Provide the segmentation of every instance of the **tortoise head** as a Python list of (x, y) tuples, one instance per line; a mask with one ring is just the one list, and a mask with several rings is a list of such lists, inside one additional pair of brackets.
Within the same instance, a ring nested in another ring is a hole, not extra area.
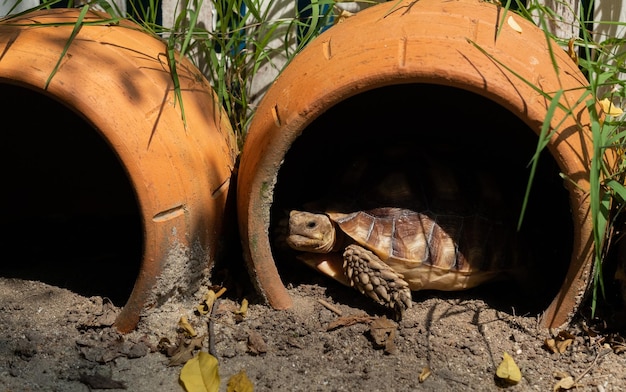
[(319, 214), (294, 210), (290, 212), (289, 225), (289, 232), (286, 240), (290, 247), (298, 251), (318, 253), (327, 253), (332, 251), (336, 241), (336, 230), (334, 224), (328, 216), (324, 214)]

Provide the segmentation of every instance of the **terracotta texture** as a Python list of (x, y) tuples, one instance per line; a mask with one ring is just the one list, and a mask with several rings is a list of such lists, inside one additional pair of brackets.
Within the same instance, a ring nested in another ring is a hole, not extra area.
[[(187, 123), (186, 129), (181, 119), (180, 105), (175, 103), (173, 85), (167, 61), (165, 44), (161, 40), (140, 31), (137, 25), (127, 22), (110, 25), (83, 25), (45, 92), (45, 83), (58, 61), (80, 11), (75, 9), (59, 9), (32, 13), (19, 19), (12, 19), (0, 24), (0, 90), (5, 83), (21, 86), (56, 99), (87, 120), (106, 140), (119, 158), (128, 174), (137, 198), (143, 223), (144, 236), (143, 257), (134, 288), (115, 324), (119, 330), (126, 332), (135, 328), (143, 311), (156, 303), (153, 290), (171, 255), (182, 248), (185, 258), (199, 258), (202, 263), (212, 263), (221, 238), (225, 206), (231, 173), (237, 152), (236, 144), (228, 119), (218, 106), (209, 83), (189, 61), (182, 59), (177, 68), (180, 80)], [(109, 16), (89, 11), (84, 22), (93, 22)], [(41, 23), (68, 23), (60, 27), (33, 27)]]
[[(589, 164), (592, 154), (589, 121), (584, 105), (576, 105), (586, 81), (569, 57), (555, 44), (550, 42), (560, 73), (555, 73), (544, 33), (520, 17), (510, 13), (521, 28), (521, 32), (504, 23), (496, 40), (496, 27), (504, 11), (490, 3), (471, 0), (464, 1), (421, 0), (400, 2), (392, 11), (393, 2), (372, 7), (325, 32), (302, 51), (279, 77), (261, 103), (251, 124), (242, 155), (238, 185), (238, 215), (245, 256), (259, 289), (273, 307), (283, 309), (292, 305), (274, 262), (268, 234), (274, 187), (286, 152), (307, 126), (323, 113), (345, 99), (378, 87), (409, 83), (425, 83), (457, 87), (490, 99), (518, 117), (539, 135), (550, 102), (500, 64), (548, 92), (564, 89), (561, 104), (572, 109), (572, 117), (558, 109), (551, 124), (557, 130), (547, 147), (560, 168), (574, 183), (564, 182), (569, 192), (574, 230), (573, 248), (569, 269), (559, 292), (543, 315), (543, 326), (557, 327), (566, 323), (579, 304), (589, 282), (593, 248), (589, 204)], [(491, 59), (469, 41), (482, 48), (502, 64)]]

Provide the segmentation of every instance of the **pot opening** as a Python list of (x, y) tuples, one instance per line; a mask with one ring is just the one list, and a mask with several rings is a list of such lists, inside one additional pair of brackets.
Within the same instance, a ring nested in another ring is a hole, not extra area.
[[(521, 230), (517, 235), (516, 228), (530, 170), (529, 163), (536, 147), (537, 137), (533, 130), (515, 115), (487, 98), (458, 88), (426, 84), (403, 84), (383, 87), (362, 93), (340, 102), (313, 121), (292, 145), (279, 172), (274, 194), (270, 233), (280, 233), (280, 224), (290, 209), (323, 209), (329, 207), (352, 211), (382, 207), (399, 207), (422, 211), (450, 209), (460, 216), (479, 216), (495, 223), (491, 230), (502, 230), (519, 237), (519, 249), (510, 258), (518, 257), (516, 274), (509, 280), (486, 284), (462, 294), (445, 294), (476, 296), (505, 311), (538, 313), (546, 309), (561, 287), (570, 261), (573, 243), (573, 227), (568, 194), (559, 175), (559, 167), (546, 149), (541, 156)], [(285, 282), (311, 282), (311, 271), (295, 259), (295, 253), (273, 240), (273, 251), (277, 266)], [(347, 297), (358, 297), (357, 301), (367, 301), (346, 288)], [(317, 283), (332, 285), (329, 278), (315, 278)], [(428, 292), (416, 292), (414, 300)], [(493, 239), (487, 246), (499, 246)]]
[(55, 100), (39, 92), (10, 84), (0, 84), (0, 107), (6, 122), (2, 133), (5, 149), (0, 157), (2, 176), (4, 183), (1, 199), (4, 206), (4, 233), (0, 238), (5, 255), (0, 265), (0, 277), (36, 280), (68, 289), (85, 296), (98, 295), (109, 298), (116, 306), (123, 306), (130, 295), (139, 270), (143, 249), (143, 230), (140, 212), (133, 188), (122, 165), (114, 152), (99, 132), (80, 116)]

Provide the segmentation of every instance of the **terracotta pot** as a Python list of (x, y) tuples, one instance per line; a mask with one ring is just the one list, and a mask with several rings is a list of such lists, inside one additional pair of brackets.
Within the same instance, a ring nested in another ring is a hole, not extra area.
[[(495, 112), (501, 117), (512, 116), (507, 121), (521, 121), (523, 133), (531, 135), (533, 149), (550, 103), (522, 78), (552, 94), (561, 88), (566, 91), (561, 98), (561, 104), (572, 109), (572, 115), (556, 109), (551, 125), (555, 131), (547, 147), (558, 168), (571, 179), (563, 182), (557, 179), (557, 188), (566, 187), (565, 199), (546, 200), (542, 195), (540, 200), (565, 208), (567, 216), (561, 223), (564, 231), (573, 222), (569, 233), (565, 276), (552, 282), (556, 293), (543, 314), (543, 325), (553, 327), (566, 323), (579, 304), (589, 282), (593, 246), (589, 206), (589, 164), (592, 153), (588, 116), (583, 104), (576, 104), (587, 81), (556, 43), (550, 42), (559, 71), (555, 72), (544, 33), (517, 15), (508, 13), (520, 27), (520, 32), (505, 22), (498, 34), (496, 29), (504, 10), (488, 2), (464, 1), (420, 0), (374, 6), (331, 28), (306, 47), (281, 74), (262, 101), (251, 124), (242, 154), (238, 187), (238, 215), (245, 256), (260, 291), (274, 308), (283, 309), (293, 306), (275, 263), (271, 237), (273, 208), (282, 201), (276, 186), (292, 182), (292, 190), (308, 183), (297, 179), (312, 172), (306, 168), (316, 165), (306, 161), (290, 166), (289, 178), (285, 172), (290, 150), (302, 139), (298, 155), (316, 147), (331, 160), (333, 142), (352, 125), (361, 127), (360, 132), (350, 134), (348, 141), (367, 136), (381, 148), (389, 141), (388, 130), (400, 127), (415, 127), (415, 137), (460, 128), (480, 139)], [(489, 151), (515, 152), (519, 143), (505, 121), (489, 134), (501, 147)], [(428, 111), (420, 111), (420, 104), (446, 108), (434, 119)], [(413, 98), (420, 102), (413, 105), (404, 103), (404, 93), (417, 85)], [(330, 127), (337, 129), (324, 135), (325, 141), (314, 146), (316, 134)], [(298, 194), (287, 203), (307, 202), (308, 194)], [(525, 186), (529, 174), (525, 170), (515, 181)], [(421, 88), (433, 98), (420, 99)], [(328, 175), (333, 169), (332, 163), (321, 175)], [(474, 105), (471, 112), (462, 111), (466, 105)], [(502, 164), (494, 158), (494, 167)]]
[[(31, 13), (21, 18), (4, 21), (0, 26), (0, 91), (18, 92), (35, 102), (50, 98), (69, 108), (76, 118), (89, 124), (86, 131), (102, 137), (121, 164), (132, 188), (131, 204), (138, 209), (143, 241), (143, 253), (132, 292), (115, 323), (119, 330), (126, 332), (135, 328), (143, 311), (165, 302), (171, 293), (188, 288), (198, 276), (187, 276), (209, 268), (222, 241), (224, 213), (230, 178), (237, 152), (236, 143), (227, 117), (221, 109), (208, 82), (188, 60), (182, 58), (177, 66), (186, 118), (186, 128), (181, 118), (180, 105), (176, 102), (164, 42), (141, 31), (137, 25), (124, 21), (117, 24), (91, 24), (82, 26), (48, 87), (44, 87), (60, 57), (79, 13), (77, 9), (58, 9)], [(124, 205), (109, 202), (109, 195), (77, 188), (71, 191), (89, 194), (70, 203), (66, 200), (77, 195), (69, 194), (58, 198), (58, 203), (66, 203), (69, 213), (87, 210), (94, 214), (115, 216)], [(57, 133), (62, 140), (67, 139), (63, 122), (53, 114), (45, 120), (47, 129), (28, 129), (31, 119), (24, 117), (20, 122), (24, 132), (31, 133), (30, 146), (23, 147), (27, 155), (38, 149), (44, 151), (47, 147), (36, 144), (46, 135)], [(109, 16), (89, 11), (84, 22), (95, 22)], [(83, 178), (78, 180), (98, 185), (107, 168), (103, 168), (100, 179)], [(83, 162), (70, 162), (64, 169), (78, 171)], [(37, 117), (42, 108), (32, 107), (27, 110)], [(40, 26), (47, 23), (66, 23), (60, 27)], [(23, 175), (28, 183), (29, 172), (24, 169)], [(125, 223), (119, 222), (118, 229), (122, 230)], [(3, 113), (6, 120), (13, 113)], [(39, 163), (54, 166), (52, 162)], [(71, 149), (87, 147), (78, 145)], [(80, 268), (96, 268), (88, 265)]]

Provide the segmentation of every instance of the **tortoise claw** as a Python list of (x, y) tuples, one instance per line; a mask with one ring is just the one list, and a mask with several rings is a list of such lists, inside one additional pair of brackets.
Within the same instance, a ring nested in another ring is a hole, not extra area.
[(351, 285), (381, 305), (385, 306), (393, 311), (397, 319), (401, 318), (404, 311), (412, 306), (411, 293), (408, 283), (404, 280), (402, 275), (394, 271), (372, 252), (357, 245), (349, 245), (343, 254), (344, 262), (344, 272)]

